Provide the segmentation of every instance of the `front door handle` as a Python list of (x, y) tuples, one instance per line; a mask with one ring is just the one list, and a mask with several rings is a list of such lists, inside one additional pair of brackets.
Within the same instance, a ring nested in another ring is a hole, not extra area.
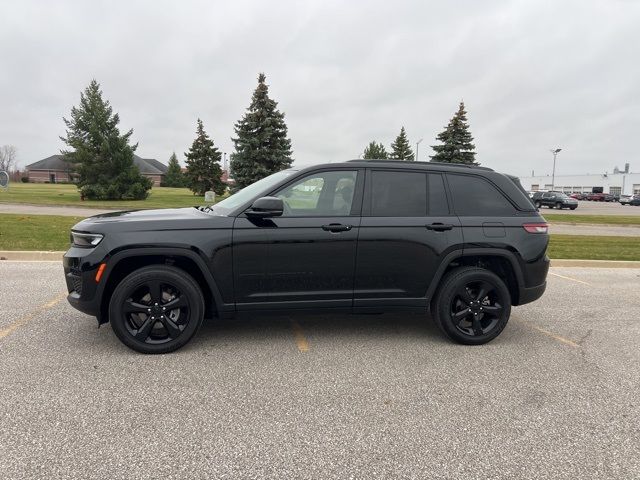
[(330, 224), (321, 226), (323, 230), (332, 232), (336, 233), (337, 232), (349, 231), (353, 227), (350, 225), (346, 225), (334, 223)]
[(439, 231), (445, 231), (454, 229), (452, 224), (435, 223), (432, 223), (432, 224), (425, 225), (425, 226), (427, 230)]

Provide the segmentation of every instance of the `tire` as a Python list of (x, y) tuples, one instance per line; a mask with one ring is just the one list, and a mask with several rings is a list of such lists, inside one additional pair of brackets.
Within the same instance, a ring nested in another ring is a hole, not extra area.
[(548, 207), (549, 209), (553, 209), (554, 207), (554, 205), (553, 204), (549, 204)]
[(109, 316), (112, 329), (121, 342), (130, 348), (140, 353), (153, 354), (167, 353), (178, 349), (186, 344), (196, 334), (203, 322), (204, 312), (204, 299), (198, 283), (184, 271), (172, 266), (157, 265), (142, 268), (131, 273), (117, 285), (110, 300), (109, 309)]
[(536, 208), (541, 208), (541, 202), (537, 201), (534, 204)]
[(555, 206), (558, 210), (562, 210), (563, 207), (561, 202), (557, 202), (555, 205)]
[(574, 206), (569, 208), (571, 209), (569, 210), (574, 210), (578, 207)]
[[(479, 345), (487, 343), (497, 337), (507, 325), (510, 316), (511, 302), (509, 291), (504, 282), (491, 271), (476, 267), (459, 267), (447, 274), (434, 298), (432, 305), (432, 314), (435, 322), (445, 335), (455, 342), (468, 345)], [(495, 313), (487, 314), (488, 308), (495, 309)], [(487, 294), (482, 297), (481, 289), (487, 290)]]

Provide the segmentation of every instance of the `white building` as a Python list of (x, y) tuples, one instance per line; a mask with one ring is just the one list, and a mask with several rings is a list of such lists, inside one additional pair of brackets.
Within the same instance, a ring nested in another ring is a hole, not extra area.
[[(577, 175), (556, 175), (553, 190), (569, 193), (579, 192), (584, 193), (591, 193), (594, 187), (601, 188), (603, 193), (607, 193), (615, 195), (640, 195), (640, 173), (622, 173), (595, 174)], [(524, 188), (529, 191), (548, 190), (552, 190), (552, 175), (545, 176), (519, 177)]]

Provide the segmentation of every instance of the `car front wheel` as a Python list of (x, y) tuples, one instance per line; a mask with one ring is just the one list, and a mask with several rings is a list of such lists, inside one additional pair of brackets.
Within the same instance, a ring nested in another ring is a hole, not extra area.
[(563, 208), (562, 203), (558, 202), (555, 205), (555, 207), (559, 210), (561, 210)]
[(109, 316), (113, 331), (124, 344), (140, 353), (165, 353), (173, 351), (185, 345), (195, 334), (203, 323), (204, 309), (203, 297), (198, 283), (185, 272), (172, 266), (158, 265), (145, 267), (135, 271), (123, 279), (116, 287), (111, 298), (109, 308)]
[(541, 202), (537, 201), (534, 204), (536, 208), (540, 208), (541, 206)]
[(432, 308), (432, 314), (437, 325), (449, 338), (459, 343), (470, 345), (478, 345), (487, 343), (497, 337), (505, 327), (510, 317), (511, 301), (509, 292), (504, 282), (494, 273), (486, 269), (475, 267), (460, 267), (448, 273), (436, 295)]

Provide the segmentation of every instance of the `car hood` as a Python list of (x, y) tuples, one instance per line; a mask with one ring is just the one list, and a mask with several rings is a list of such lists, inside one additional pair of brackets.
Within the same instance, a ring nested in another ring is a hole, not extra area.
[(83, 220), (74, 226), (72, 230), (102, 233), (113, 231), (123, 231), (177, 230), (223, 228), (229, 227), (233, 219), (229, 217), (217, 216), (207, 213), (195, 207), (164, 209), (111, 212), (90, 217)]

